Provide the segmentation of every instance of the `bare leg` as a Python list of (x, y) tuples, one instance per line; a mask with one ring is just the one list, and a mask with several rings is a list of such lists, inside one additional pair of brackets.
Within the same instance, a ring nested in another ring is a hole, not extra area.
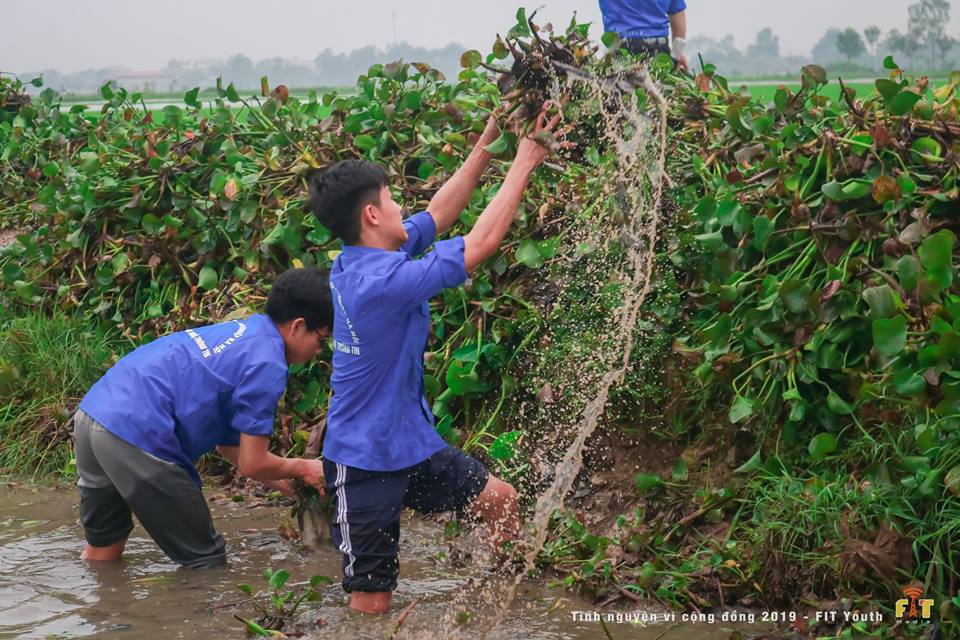
[(471, 514), (480, 517), (487, 527), (489, 542), (498, 550), (501, 544), (515, 540), (519, 533), (518, 497), (517, 492), (513, 486), (490, 474), (483, 490), (474, 500), (470, 507)]
[(82, 559), (90, 561), (116, 561), (120, 560), (128, 538), (125, 537), (120, 540), (110, 545), (102, 547), (97, 547), (87, 544), (81, 555)]
[(351, 593), (351, 609), (361, 613), (378, 615), (387, 613), (390, 605), (392, 592), (361, 592), (355, 591)]

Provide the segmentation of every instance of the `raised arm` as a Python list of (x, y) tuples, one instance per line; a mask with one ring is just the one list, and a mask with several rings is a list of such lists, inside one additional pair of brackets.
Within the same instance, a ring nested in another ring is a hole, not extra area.
[(466, 160), (451, 178), (447, 180), (430, 201), (428, 209), (434, 221), (437, 234), (444, 232), (455, 222), (469, 201), (470, 197), (480, 178), (490, 162), (491, 156), (484, 148), (498, 137), (500, 132), (494, 117), (490, 116), (483, 132)]
[(546, 112), (542, 111), (538, 117), (537, 124), (533, 133), (521, 140), (514, 161), (509, 170), (500, 189), (480, 216), (469, 233), (464, 238), (464, 263), (467, 271), (471, 271), (497, 250), (515, 217), (520, 200), (532, 173), (548, 154), (549, 150), (532, 138), (536, 133), (544, 129), (551, 133), (558, 123), (560, 116), (556, 116), (546, 125)]

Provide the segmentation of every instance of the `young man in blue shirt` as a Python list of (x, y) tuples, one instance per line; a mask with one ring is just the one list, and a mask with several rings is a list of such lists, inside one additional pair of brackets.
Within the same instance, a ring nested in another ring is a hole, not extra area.
[[(685, 51), (687, 29), (685, 0), (599, 0), (605, 31), (618, 34), (621, 38), (620, 47), (634, 54), (654, 56), (658, 53), (672, 53), (679, 67), (686, 71), (690, 71)], [(669, 38), (672, 34), (672, 46)]]
[(288, 479), (297, 478), (322, 490), (322, 464), (315, 460), (279, 457), (267, 451), (276, 408), (286, 386), (288, 365), (305, 363), (319, 353), (332, 327), (332, 310), (327, 272), (319, 269), (296, 269), (282, 273), (274, 282), (267, 298), (266, 314), (177, 332), (145, 344), (119, 360), (85, 395), (75, 416), (75, 454), (79, 478), (80, 514), (87, 542), (82, 558), (93, 561), (120, 559), (132, 526), (131, 511), (170, 559), (192, 569), (225, 563), (225, 542), (215, 529), (192, 461), (214, 448), (237, 466), (238, 472), (292, 494)]
[[(351, 608), (366, 613), (386, 613), (399, 571), (399, 519), (404, 506), (426, 513), (466, 509), (489, 524), (494, 546), (515, 536), (518, 531), (517, 490), (489, 473), (480, 462), (447, 445), (438, 434), (424, 393), (423, 356), (429, 331), (429, 300), (445, 288), (460, 286), (470, 272), (498, 249), (514, 218), (529, 177), (549, 152), (529, 135), (520, 141), (516, 156), (500, 188), (467, 235), (434, 242), (436, 236), (449, 228), (459, 217), (491, 158), (484, 148), (500, 134), (493, 117), (466, 161), (431, 199), (427, 210), (404, 220), (402, 207), (392, 198), (384, 169), (363, 160), (348, 160), (310, 178), (311, 210), (344, 244), (333, 265), (330, 279), (334, 308), (332, 395), (323, 450), (326, 486), (334, 501), (333, 541), (343, 554), (343, 588), (351, 594)], [(541, 112), (536, 129), (555, 129), (558, 117), (547, 124)]]

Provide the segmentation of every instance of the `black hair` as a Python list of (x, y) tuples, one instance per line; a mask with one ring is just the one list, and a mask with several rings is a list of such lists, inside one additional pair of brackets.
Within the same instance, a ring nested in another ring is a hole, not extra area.
[(346, 245), (354, 245), (360, 241), (360, 211), (368, 204), (380, 204), (380, 191), (387, 183), (389, 177), (383, 168), (368, 161), (354, 159), (342, 161), (323, 171), (312, 171), (307, 177), (309, 192), (309, 209), (319, 221)]
[(333, 328), (333, 309), (328, 271), (320, 268), (298, 268), (289, 270), (279, 275), (273, 283), (267, 298), (266, 313), (275, 324), (279, 325), (302, 316), (309, 329)]

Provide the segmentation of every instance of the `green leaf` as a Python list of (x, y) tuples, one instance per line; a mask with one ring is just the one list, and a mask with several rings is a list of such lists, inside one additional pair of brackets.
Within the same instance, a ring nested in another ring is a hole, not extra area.
[(728, 413), (728, 418), (731, 423), (735, 424), (745, 420), (754, 414), (754, 401), (738, 394)]
[(315, 575), (310, 578), (309, 583), (311, 587), (315, 587), (319, 585), (329, 585), (333, 584), (333, 580), (331, 577), (324, 575)]
[(503, 41), (498, 35), (494, 44), (492, 48), (492, 53), (496, 59), (503, 59), (507, 57), (510, 53), (509, 49)]
[(218, 275), (216, 270), (209, 266), (204, 266), (199, 273), (198, 282), (199, 287), (207, 291), (213, 290), (218, 285)]
[(939, 142), (933, 138), (929, 137), (921, 137), (914, 141), (910, 149), (917, 154), (939, 158), (941, 155), (941, 147)]
[(803, 313), (809, 310), (810, 306), (812, 291), (810, 285), (806, 282), (799, 280), (789, 280), (781, 284), (779, 291), (779, 295), (787, 309), (792, 313)]
[(655, 488), (663, 486), (663, 480), (657, 474), (638, 474), (635, 478), (635, 488), (640, 493), (646, 493)]
[(545, 261), (555, 257), (559, 246), (559, 237), (555, 237), (539, 241), (536, 241), (535, 245), (538, 252)]
[(853, 413), (856, 407), (852, 404), (847, 402), (830, 390), (827, 397), (827, 406), (832, 413), (838, 415), (848, 415)]
[(228, 100), (232, 102), (240, 102), (240, 97), (236, 88), (233, 83), (230, 83), (225, 91), (225, 95)]
[(242, 619), (247, 629), (249, 634), (253, 634), (266, 637), (273, 637), (273, 632), (265, 628), (253, 620), (246, 619)]
[(894, 292), (886, 283), (875, 287), (871, 287), (864, 289), (861, 295), (870, 308), (870, 318), (887, 318), (892, 316), (897, 313), (897, 300)]
[(873, 320), (872, 325), (873, 342), (877, 351), (888, 357), (892, 357), (901, 353), (906, 345), (907, 335), (907, 319), (902, 315), (898, 314), (892, 318), (878, 318)]
[(158, 217), (151, 213), (145, 213), (141, 220), (141, 226), (147, 234), (152, 235), (158, 234), (163, 226), (161, 221)]
[(515, 455), (515, 446), (523, 432), (519, 430), (513, 430), (499, 435), (490, 446), (489, 453), (495, 460), (507, 460), (511, 458)]
[(492, 155), (499, 155), (505, 152), (509, 145), (509, 138), (507, 132), (502, 132), (498, 138), (483, 148)]
[(774, 228), (774, 222), (765, 216), (760, 215), (754, 218), (753, 223), (753, 230), (754, 236), (751, 243), (754, 248), (758, 250), (762, 250), (767, 240)]
[(367, 151), (375, 147), (377, 143), (374, 137), (368, 134), (362, 134), (354, 137), (354, 146), (364, 151)]
[(283, 569), (280, 569), (272, 574), (269, 579), (269, 584), (272, 589), (277, 590), (282, 588), (289, 578), (289, 572)]
[(946, 288), (953, 282), (954, 271), (952, 263), (952, 253), (956, 238), (952, 232), (946, 229), (942, 229), (935, 234), (927, 237), (920, 246), (918, 250), (921, 266), (926, 270), (925, 279), (932, 293)]
[(452, 355), (455, 360), (459, 360), (465, 362), (475, 363), (478, 361), (479, 357), (477, 345), (473, 343), (467, 343), (454, 351)]
[(906, 292), (912, 291), (917, 288), (919, 281), (918, 269), (916, 259), (911, 255), (904, 255), (897, 261), (897, 270), (900, 284)]
[(801, 69), (803, 73), (810, 76), (818, 85), (823, 85), (827, 83), (827, 77), (826, 70), (821, 66), (814, 64), (808, 64)]
[(761, 451), (758, 449), (749, 460), (748, 460), (741, 466), (734, 470), (734, 473), (750, 473), (760, 468), (762, 465)]
[(899, 394), (905, 396), (914, 396), (926, 391), (926, 382), (923, 376), (906, 367), (895, 372), (892, 377), (892, 383), (895, 391)]
[(199, 87), (194, 87), (194, 88), (186, 92), (184, 96), (184, 103), (188, 106), (195, 108), (200, 108), (202, 104), (198, 101)]
[(15, 280), (13, 284), (15, 290), (17, 294), (24, 302), (33, 303), (39, 301), (38, 290), (35, 284), (33, 283), (22, 280)]
[(883, 68), (890, 70), (898, 70), (899, 67), (894, 60), (892, 55), (887, 55), (883, 61)]
[(818, 461), (823, 459), (828, 455), (837, 450), (838, 444), (834, 435), (825, 432), (818, 434), (812, 438), (809, 444), (808, 449), (811, 458)]
[(544, 258), (539, 250), (535, 241), (527, 239), (522, 241), (516, 251), (516, 257), (517, 261), (531, 269), (537, 269), (543, 266), (544, 262)]
[(115, 94), (111, 87), (109, 81), (100, 87), (100, 94), (104, 100), (111, 101)]
[(318, 223), (317, 226), (305, 235), (306, 240), (315, 245), (324, 245), (331, 239), (331, 233), (327, 229)]
[(832, 180), (832, 181), (823, 185), (821, 189), (822, 193), (832, 200), (837, 201), (842, 201), (846, 199), (842, 186), (837, 180)]
[(480, 382), (479, 377), (475, 369), (476, 365), (455, 360), (448, 366), (445, 378), (448, 389), (456, 395), (465, 395), (475, 393), (480, 393), (489, 390), (489, 386), (484, 383)]
[(482, 56), (479, 51), (471, 49), (463, 53), (460, 58), (460, 62), (461, 66), (467, 69), (474, 69), (482, 62)]
[(774, 98), (774, 103), (778, 111), (785, 111), (787, 107), (789, 99), (789, 95), (785, 87), (777, 87)]
[(908, 91), (904, 91), (899, 93), (889, 100), (888, 108), (892, 114), (899, 116), (905, 115), (911, 111), (915, 105), (921, 98), (919, 94)]
[(915, 474), (920, 473), (927, 473), (930, 469), (930, 458), (926, 456), (904, 456), (902, 460), (902, 466), (908, 471)]
[(872, 189), (872, 184), (869, 182), (861, 180), (853, 180), (844, 185), (843, 189), (844, 199), (851, 200), (859, 199), (865, 197), (871, 193)]
[(95, 279), (100, 286), (107, 287), (112, 285), (114, 275), (112, 265), (108, 264), (104, 264), (95, 271)]
[(245, 583), (241, 583), (236, 586), (239, 590), (248, 595), (252, 595), (252, 585)]
[(671, 479), (674, 481), (684, 481), (688, 478), (689, 472), (687, 465), (682, 458), (678, 458), (671, 472)]
[(525, 9), (522, 7), (516, 11), (516, 17), (517, 23), (507, 32), (507, 38), (530, 37), (531, 34), (525, 13)]
[(893, 98), (902, 91), (902, 86), (901, 84), (888, 79), (878, 79), (875, 83), (876, 88), (885, 101), (889, 102)]
[(422, 94), (418, 91), (411, 91), (404, 96), (403, 103), (405, 108), (412, 111), (420, 110), (422, 99)]

